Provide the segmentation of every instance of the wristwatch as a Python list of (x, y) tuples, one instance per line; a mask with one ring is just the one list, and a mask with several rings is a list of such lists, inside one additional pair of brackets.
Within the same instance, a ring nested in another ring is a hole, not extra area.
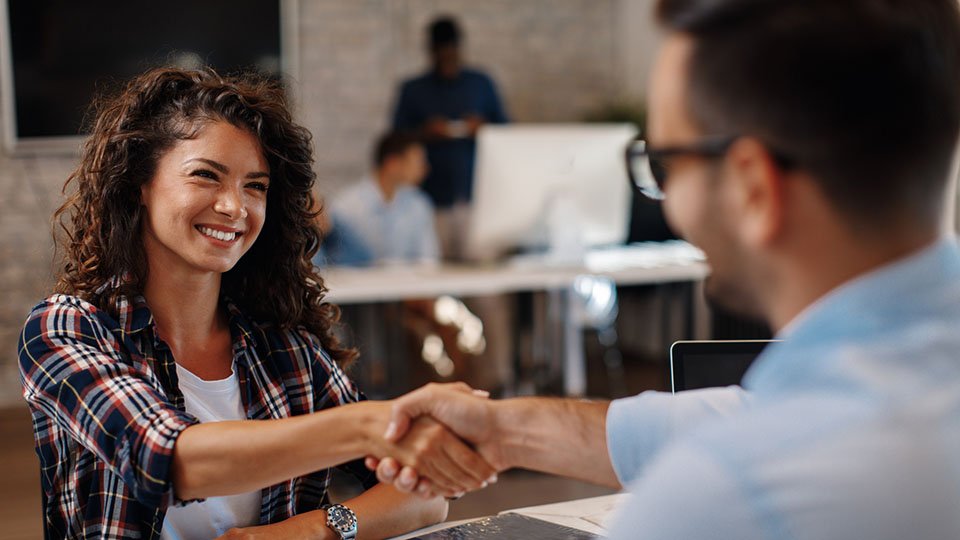
[(337, 533), (342, 540), (354, 540), (357, 534), (358, 524), (356, 515), (352, 510), (342, 504), (324, 505), (322, 509), (326, 511), (326, 525), (332, 530)]

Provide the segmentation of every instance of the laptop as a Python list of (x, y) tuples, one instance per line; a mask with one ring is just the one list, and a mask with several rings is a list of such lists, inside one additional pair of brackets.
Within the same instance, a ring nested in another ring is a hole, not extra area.
[(482, 540), (494, 538), (509, 540), (600, 540), (599, 536), (588, 532), (526, 516), (512, 513), (505, 513), (446, 528), (418, 536), (410, 540)]
[(777, 340), (731, 340), (729, 341), (677, 341), (671, 346), (670, 353), (671, 384), (673, 392), (712, 387), (720, 387), (741, 384), (744, 375), (757, 356), (770, 344)]

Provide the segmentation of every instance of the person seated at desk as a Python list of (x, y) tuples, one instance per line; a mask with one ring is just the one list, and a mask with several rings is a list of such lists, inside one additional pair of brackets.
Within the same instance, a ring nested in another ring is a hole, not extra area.
[[(417, 187), (422, 183), (429, 168), (422, 143), (413, 135), (393, 132), (381, 136), (375, 144), (373, 155), (373, 174), (359, 181), (334, 197), (330, 205), (332, 234), (347, 235), (362, 246), (369, 255), (369, 263), (378, 265), (399, 264), (436, 264), (440, 259), (432, 203)], [(329, 263), (338, 264), (337, 257), (332, 257)]]
[[(357, 459), (373, 451), (377, 456), (399, 451), (409, 464), (426, 456), (417, 449), (426, 438), (441, 437), (461, 451), (436, 453), (450, 480), (448, 495), (484, 481), (457, 463), (480, 459), (437, 424), (422, 424), (401, 444), (387, 443), (378, 432), (387, 422), (390, 403), (367, 401), (343, 371), (358, 355), (336, 339), (338, 308), (324, 302), (324, 282), (309, 260), (319, 243), (311, 193), (315, 181), (309, 133), (293, 122), (278, 84), (252, 75), (224, 78), (210, 70), (154, 69), (133, 79), (117, 97), (101, 101), (78, 167), (66, 184), (76, 190), (55, 215), (65, 231), (64, 262), (54, 294), (35, 307), (24, 325), (18, 350), (23, 393), (32, 414), (37, 452), (40, 460), (46, 538), (208, 539), (213, 538), (372, 538), (392, 536), (442, 520), (448, 507), (442, 498), (420, 501), (379, 484)], [(334, 465), (356, 475), (368, 490), (343, 504), (330, 506), (327, 488)]]
[[(424, 147), (419, 138), (411, 134), (393, 132), (382, 135), (374, 145), (373, 158), (374, 170), (372, 174), (340, 193), (332, 200), (329, 212), (320, 214), (321, 226), (330, 229), (324, 240), (324, 262), (348, 266), (395, 265), (434, 265), (439, 263), (439, 253), (432, 204), (418, 188), (428, 170)], [(411, 300), (405, 301), (402, 323), (415, 337), (421, 356), (431, 368), (425, 380), (447, 379), (467, 374), (477, 352), (482, 352), (484, 336), (465, 327), (481, 323), (459, 300), (445, 296), (440, 308), (443, 313), (452, 312), (454, 316), (437, 316), (437, 302), (432, 299)], [(441, 349), (431, 343), (443, 343)]]
[(317, 223), (322, 236), (322, 243), (313, 258), (313, 264), (318, 267), (323, 267), (329, 265), (363, 267), (372, 265), (374, 260), (370, 249), (360, 236), (345, 223), (334, 221), (328, 212), (324, 211), (318, 203), (315, 211), (317, 215)]
[[(498, 468), (521, 466), (615, 486), (629, 485), (633, 495), (611, 529), (613, 539), (960, 539), (960, 251), (952, 222), (945, 232), (945, 195), (957, 172), (952, 165), (960, 133), (960, 7), (955, 0), (659, 0), (657, 13), (667, 32), (652, 75), (646, 146), (634, 145), (627, 155), (639, 189), (661, 200), (674, 230), (704, 250), (712, 270), (704, 288), (716, 303), (765, 319), (783, 341), (770, 345), (752, 365), (740, 386), (668, 394), (649, 392), (610, 403), (537, 398), (494, 401), (472, 396), (461, 387), (432, 386), (399, 400), (392, 435), (402, 433), (407, 419), (428, 413), (459, 433)], [(416, 470), (400, 469), (392, 460), (370, 461), (383, 479), (410, 490), (417, 484)], [(417, 489), (430, 494), (429, 474)]]

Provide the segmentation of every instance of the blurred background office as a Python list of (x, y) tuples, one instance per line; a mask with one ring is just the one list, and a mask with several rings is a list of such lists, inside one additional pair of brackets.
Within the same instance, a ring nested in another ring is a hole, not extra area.
[[(328, 198), (369, 173), (369, 145), (388, 128), (399, 83), (428, 68), (424, 28), (439, 15), (454, 15), (465, 33), (464, 63), (482, 68), (494, 78), (515, 122), (580, 122), (641, 101), (656, 35), (648, 16), (651, 0), (493, 0), (482, 2), (466, 0), (304, 0), (266, 3), (284, 10), (281, 21), (286, 57), (293, 75), (290, 90), (299, 121), (313, 132), (319, 194)], [(61, 186), (75, 163), (75, 155), (26, 153), (13, 158), (7, 151), (0, 158), (0, 350), (10, 352), (0, 356), (0, 404), (19, 405), (20, 392), (15, 362), (16, 338), (28, 309), (52, 287), (52, 251), (50, 216), (61, 201)], [(232, 2), (209, 2), (221, 11), (221, 32), (251, 17)], [(100, 35), (95, 45), (105, 57), (128, 45)], [(56, 1), (48, 5), (71, 11), (83, 9), (82, 4)], [(35, 4), (24, 0), (7, 0), (10, 9)], [(130, 9), (147, 9), (148, 4), (116, 2)], [(3, 27), (4, 39), (9, 39), (10, 27)], [(130, 40), (134, 30), (121, 38)], [(44, 38), (55, 43), (57, 35)], [(76, 35), (91, 36), (81, 30)]]
[[(9, 464), (0, 476), (0, 538), (35, 538), (39, 536), (39, 483), (27, 411), (21, 396), (16, 360), (17, 338), (28, 310), (53, 287), (54, 258), (50, 218), (62, 201), (61, 187), (76, 163), (76, 138), (35, 147), (17, 137), (45, 130), (44, 106), (34, 107), (36, 125), (16, 125), (10, 116), (14, 100), (11, 72), (35, 89), (16, 98), (31, 101), (42, 98), (67, 101), (74, 75), (94, 69), (104, 60), (145, 45), (156, 53), (164, 46), (147, 44), (142, 35), (162, 36), (167, 23), (181, 33), (200, 10), (217, 22), (197, 31), (211, 49), (225, 48), (214, 36), (269, 37), (273, 51), (260, 55), (254, 64), (286, 79), (297, 119), (314, 134), (318, 195), (329, 200), (351, 189), (371, 173), (370, 148), (377, 137), (393, 128), (400, 84), (430, 67), (426, 29), (439, 16), (453, 16), (462, 31), (463, 64), (488, 74), (512, 123), (521, 123), (643, 122), (643, 97), (658, 36), (650, 15), (654, 0), (207, 0), (201, 4), (188, 0), (171, 0), (161, 3), (102, 0), (97, 7), (144, 22), (95, 31), (80, 22), (93, 8), (86, 3), (63, 0), (1, 0), (0, 41), (3, 45), (0, 125), (5, 126), (0, 159), (0, 463)], [(623, 352), (626, 373), (616, 392), (665, 387), (662, 358), (670, 320), (683, 317), (664, 302), (651, 308), (647, 289), (620, 288), (619, 318), (614, 310), (605, 314), (614, 318), (603, 324), (620, 326), (618, 345)], [(489, 514), (502, 508), (606, 493), (604, 489), (530, 476), (512, 484), (509, 476), (500, 481), (499, 492), (474, 494), (453, 505), (451, 517)], [(11, 66), (10, 44), (32, 44), (24, 56), (42, 63), (48, 47), (75, 52), (58, 81), (46, 81), (28, 66)], [(654, 202), (633, 200), (628, 240), (662, 240), (670, 237)], [(586, 357), (592, 361), (586, 390), (592, 395), (608, 396), (614, 391), (609, 372), (603, 372), (601, 343), (587, 340)], [(759, 330), (720, 318), (713, 335), (744, 338)], [(185, 67), (201, 66), (209, 57), (184, 51), (164, 57)], [(531, 317), (529, 302), (517, 312), (518, 325)], [(157, 10), (177, 16), (163, 24)], [(80, 112), (85, 103), (59, 103)], [(529, 347), (522, 337), (510, 346)], [(398, 351), (372, 350), (383, 357)], [(506, 115), (487, 118), (491, 122), (503, 121)], [(358, 370), (371, 369), (361, 358)]]
[[(513, 122), (581, 122), (591, 119), (622, 120), (622, 109), (633, 110), (641, 102), (656, 36), (648, 15), (652, 0), (323, 0), (260, 2), (256, 10), (234, 1), (206, 2), (202, 9), (219, 11), (215, 32), (250, 36), (249, 31), (237, 32), (254, 22), (268, 29), (277, 23), (260, 13), (264, 5), (280, 13), (282, 58), (262, 58), (262, 65), (287, 74), (297, 120), (313, 132), (319, 195), (330, 198), (369, 174), (369, 148), (376, 137), (389, 129), (400, 83), (429, 68), (424, 29), (439, 15), (453, 15), (462, 28), (464, 64), (485, 71), (494, 81)], [(27, 312), (52, 287), (53, 263), (50, 217), (62, 200), (61, 186), (75, 164), (76, 153), (25, 148), (13, 155), (10, 128), (3, 133), (6, 150), (0, 156), (0, 352), (0, 423), (7, 429), (0, 438), (0, 462), (19, 455), (16, 468), (0, 476), (0, 506), (7, 508), (3, 538), (36, 538), (39, 534), (39, 492), (27, 412), (21, 398), (16, 363), (17, 337)], [(64, 71), (82, 71), (138, 45), (138, 35), (146, 26), (95, 32), (81, 24), (87, 4), (63, 1), (47, 2), (41, 6), (31, 0), (5, 0), (4, 15), (27, 14), (36, 8), (60, 11), (60, 17), (36, 16), (28, 27), (11, 28), (9, 16), (0, 29), (8, 57), (10, 44), (19, 38), (44, 45), (26, 56), (41, 57), (45, 46), (83, 51)], [(544, 486), (533, 481), (514, 487), (519, 496), (548, 492), (557, 500), (596, 493), (592, 488)], [(149, 2), (115, 2), (106, 7), (119, 13), (147, 18), (153, 31), (163, 29), (158, 17), (151, 17)], [(162, 5), (185, 26), (192, 10), (199, 9), (194, 2), (175, 2)], [(65, 82), (52, 83), (34, 80), (38, 93), (56, 97), (70, 93)], [(205, 58), (188, 54), (170, 57), (181, 64), (201, 65)], [(5, 79), (0, 99), (12, 101), (12, 88)], [(492, 512), (496, 507), (472, 509), (474, 515)], [(12, 65), (6, 64), (3, 76), (8, 80)], [(0, 114), (0, 124), (11, 119)]]

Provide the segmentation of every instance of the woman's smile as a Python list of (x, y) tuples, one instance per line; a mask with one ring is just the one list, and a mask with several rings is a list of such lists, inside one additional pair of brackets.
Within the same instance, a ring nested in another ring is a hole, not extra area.
[(237, 242), (243, 234), (243, 232), (238, 230), (205, 225), (198, 225), (194, 227), (205, 237), (213, 241), (230, 246)]

